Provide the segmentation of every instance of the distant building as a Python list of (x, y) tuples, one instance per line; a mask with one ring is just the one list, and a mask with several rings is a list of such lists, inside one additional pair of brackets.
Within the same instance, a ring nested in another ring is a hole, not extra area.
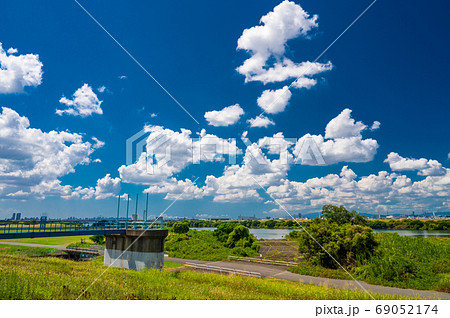
[(20, 221), (21, 219), (21, 213), (20, 212), (16, 214), (16, 216), (15, 220)]
[(11, 220), (15, 220), (16, 218), (16, 213), (13, 213), (11, 219)]
[(209, 220), (214, 221), (229, 221), (230, 219), (231, 218), (221, 217), (213, 217), (209, 218)]
[(258, 220), (256, 216), (254, 215), (255, 216), (250, 216), (246, 217), (248, 216), (243, 216), (239, 215), (238, 220)]

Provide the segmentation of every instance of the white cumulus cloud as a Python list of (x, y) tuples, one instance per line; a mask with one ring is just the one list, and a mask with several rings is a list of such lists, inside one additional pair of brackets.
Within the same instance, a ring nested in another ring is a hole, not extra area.
[(210, 125), (217, 127), (223, 126), (227, 126), (235, 124), (240, 118), (244, 114), (244, 110), (238, 105), (240, 104), (236, 104), (231, 106), (226, 107), (219, 111), (210, 111), (205, 113), (204, 116)]
[(269, 125), (273, 125), (275, 124), (272, 120), (265, 116), (262, 115), (248, 120), (247, 121), (250, 125), (250, 127), (263, 127), (265, 128), (269, 126)]
[(418, 175), (427, 176), (437, 176), (444, 175), (446, 172), (441, 163), (436, 160), (428, 160), (424, 158), (419, 159), (409, 158), (405, 158), (394, 152), (390, 152), (386, 160), (384, 162), (388, 163), (390, 167), (393, 171), (418, 171)]
[(286, 106), (291, 98), (292, 94), (287, 86), (284, 86), (283, 88), (276, 90), (267, 90), (263, 91), (262, 95), (257, 99), (257, 103), (266, 113), (270, 114), (274, 114), (279, 113), (284, 111)]
[[(321, 135), (315, 135), (307, 134), (298, 140), (295, 147), (294, 154), (298, 156), (303, 153), (308, 153), (308, 149), (304, 149), (305, 145), (315, 151), (311, 148), (317, 147), (318, 154), (323, 158), (324, 164), (331, 165), (340, 162), (368, 162), (373, 160), (378, 148), (378, 144), (376, 140), (372, 139), (363, 139), (361, 132), (368, 127), (360, 121), (357, 122), (351, 117), (351, 110), (347, 108), (342, 111), (339, 115), (331, 120), (327, 125), (325, 131), (325, 137)], [(310, 163), (305, 163), (314, 165), (317, 164), (317, 158)]]
[[(320, 178), (312, 178), (302, 182), (283, 180), (281, 184), (270, 186), (267, 191), (281, 204), (290, 211), (299, 211), (316, 210), (325, 204), (345, 205), (349, 210), (354, 208), (360, 211), (375, 213), (379, 212), (400, 213), (407, 213), (420, 208), (434, 209), (441, 207), (445, 208), (449, 201), (450, 189), (450, 169), (445, 169), (445, 174), (441, 176), (428, 176), (423, 180), (414, 182), (406, 176), (383, 171), (365, 176), (358, 177), (348, 166), (343, 166), (340, 175), (330, 174)], [(275, 208), (270, 212), (278, 212), (279, 208)]]
[(145, 129), (149, 134), (146, 140), (146, 152), (142, 153), (135, 163), (128, 165), (124, 165), (119, 168), (120, 176), (123, 182), (152, 185), (150, 184), (167, 182), (175, 174), (180, 172), (189, 165), (204, 162), (224, 161), (224, 155), (240, 154), (240, 150), (236, 146), (235, 142), (223, 139), (211, 134), (207, 134), (205, 130), (201, 131), (198, 138), (191, 138), (192, 131), (182, 128), (180, 132), (158, 126), (146, 126)]
[(111, 178), (109, 173), (106, 176), (102, 178), (97, 180), (97, 185), (95, 189), (95, 195), (96, 199), (103, 199), (111, 197), (113, 197), (119, 194), (121, 187), (121, 179), (119, 178)]
[(336, 117), (334, 118), (327, 124), (325, 132), (325, 138), (342, 138), (357, 137), (361, 136), (361, 132), (368, 127), (359, 121), (357, 123), (352, 117), (351, 119), (351, 114), (352, 110), (346, 108)]
[[(245, 81), (260, 81), (264, 83), (277, 82), (283, 81), (288, 79), (300, 77), (298, 82), (293, 86), (300, 88), (309, 88), (317, 83), (309, 77), (332, 68), (331, 62), (324, 64), (307, 62), (296, 64), (285, 56), (286, 47), (289, 40), (296, 38), (300, 36), (307, 37), (309, 32), (318, 27), (317, 19), (317, 15), (310, 16), (301, 6), (290, 1), (285, 0), (274, 8), (273, 11), (262, 17), (260, 21), (261, 25), (255, 26), (244, 30), (238, 41), (237, 49), (247, 50), (251, 56), (236, 70), (241, 74), (245, 76)], [(267, 63), (273, 59), (274, 63)]]
[(0, 43), (0, 94), (17, 93), (23, 93), (25, 87), (30, 86), (36, 87), (42, 83), (42, 76), (43, 72), (42, 69), (43, 65), (39, 59), (39, 55), (35, 54), (13, 55), (18, 52), (17, 49), (9, 48), (6, 53), (2, 47), (2, 43)]
[(81, 88), (77, 89), (73, 95), (73, 99), (69, 99), (65, 97), (62, 97), (59, 102), (67, 106), (67, 109), (57, 109), (55, 113), (61, 116), (65, 114), (84, 117), (90, 116), (93, 114), (103, 114), (101, 107), (102, 100), (101, 102), (97, 96), (92, 89), (88, 84), (84, 84)]
[(74, 172), (77, 165), (88, 165), (91, 161), (90, 156), (96, 148), (89, 142), (83, 140), (82, 135), (75, 133), (51, 131), (45, 132), (35, 128), (31, 128), (28, 118), (21, 116), (12, 109), (3, 107), (0, 116), (0, 197), (21, 198), (28, 196), (43, 198), (50, 195), (57, 195), (67, 199), (75, 196), (87, 198), (91, 195), (92, 191), (79, 188), (73, 188), (67, 184), (63, 186), (58, 178)]

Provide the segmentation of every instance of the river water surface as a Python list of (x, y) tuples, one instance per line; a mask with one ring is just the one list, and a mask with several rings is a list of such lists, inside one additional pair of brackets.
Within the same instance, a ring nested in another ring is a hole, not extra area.
[[(397, 233), (402, 236), (427, 237), (450, 237), (450, 231), (433, 231), (411, 230), (374, 230), (375, 233)], [(258, 239), (282, 239), (294, 229), (249, 229), (250, 233), (254, 235)], [(193, 228), (191, 229), (212, 231), (216, 228), (208, 228)]]

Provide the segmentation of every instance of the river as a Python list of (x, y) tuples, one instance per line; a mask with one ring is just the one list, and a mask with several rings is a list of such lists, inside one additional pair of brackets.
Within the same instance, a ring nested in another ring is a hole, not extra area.
[[(450, 237), (450, 231), (436, 231), (414, 230), (374, 230), (375, 233), (397, 233), (402, 236), (425, 237)], [(250, 233), (254, 235), (258, 239), (282, 239), (294, 229), (265, 229), (261, 228), (259, 229), (249, 229)], [(216, 228), (208, 228), (191, 228), (197, 230), (205, 230), (212, 231)]]

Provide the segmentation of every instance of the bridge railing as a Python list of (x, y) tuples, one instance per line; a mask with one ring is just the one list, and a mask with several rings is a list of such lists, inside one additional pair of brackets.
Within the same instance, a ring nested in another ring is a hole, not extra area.
[(130, 220), (110, 221), (83, 221), (61, 220), (48, 220), (44, 221), (0, 221), (0, 234), (15, 233), (51, 232), (82, 231), (111, 230), (140, 229), (144, 229), (149, 227), (154, 228), (163, 228), (165, 224), (151, 221), (134, 221)]

